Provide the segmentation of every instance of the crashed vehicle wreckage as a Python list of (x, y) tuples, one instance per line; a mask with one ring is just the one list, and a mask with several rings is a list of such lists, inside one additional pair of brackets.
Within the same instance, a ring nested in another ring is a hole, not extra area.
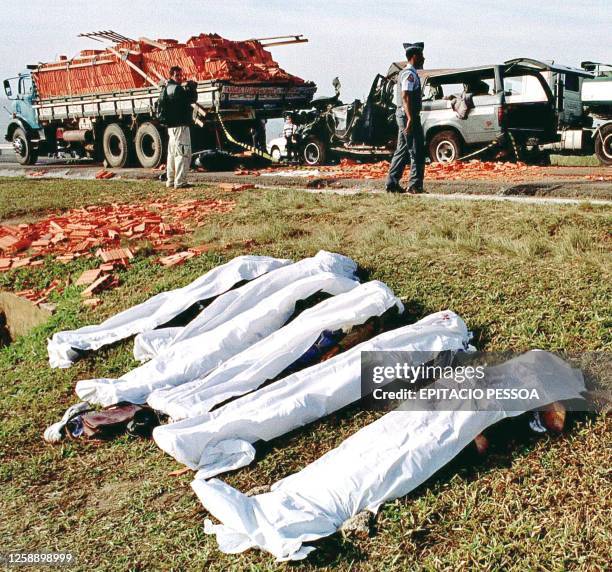
[[(428, 154), (432, 162), (448, 162), (494, 149), (515, 157), (525, 158), (526, 152), (535, 152), (539, 145), (556, 141), (558, 137), (554, 95), (538, 69), (518, 59), (501, 64), (455, 69), (419, 70), (423, 86), (423, 106), (421, 114)], [(391, 65), (386, 75), (377, 74), (365, 102), (357, 100), (349, 104), (341, 103), (338, 86), (335, 97), (314, 99), (312, 109), (293, 114), (299, 127), (301, 159), (308, 165), (322, 165), (331, 155), (376, 158), (389, 156), (395, 148), (397, 135), (395, 94), (397, 76), (407, 62), (396, 62)]]

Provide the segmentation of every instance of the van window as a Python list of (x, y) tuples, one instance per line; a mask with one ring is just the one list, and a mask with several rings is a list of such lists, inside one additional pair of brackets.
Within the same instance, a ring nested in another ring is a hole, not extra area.
[(534, 75), (526, 74), (525, 75), (511, 76), (504, 77), (504, 90), (506, 97), (506, 101), (510, 103), (515, 102), (543, 102), (548, 101), (547, 95), (538, 78)]
[(475, 95), (489, 95), (494, 93), (494, 79), (466, 78), (465, 82), (459, 83), (440, 83), (437, 85), (432, 84), (428, 86), (431, 91), (426, 90), (424, 94), (425, 99), (431, 98), (438, 99), (452, 95), (458, 96), (465, 92)]
[(570, 73), (566, 73), (565, 76), (564, 86), (566, 90), (576, 92), (580, 91), (580, 85), (579, 76), (575, 74)]

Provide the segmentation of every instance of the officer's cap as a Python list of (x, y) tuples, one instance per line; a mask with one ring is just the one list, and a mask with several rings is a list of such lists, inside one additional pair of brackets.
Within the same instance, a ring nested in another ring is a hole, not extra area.
[(418, 52), (422, 52), (424, 49), (424, 42), (416, 42), (412, 43), (404, 43), (403, 46), (406, 52), (406, 56), (407, 58), (411, 57), (414, 53)]

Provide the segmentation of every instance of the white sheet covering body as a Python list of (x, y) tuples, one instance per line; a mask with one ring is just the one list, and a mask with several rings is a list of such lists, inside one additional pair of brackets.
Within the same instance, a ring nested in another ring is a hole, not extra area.
[(299, 279), (322, 272), (329, 272), (343, 276), (353, 277), (358, 269), (356, 263), (346, 256), (321, 250), (313, 257), (307, 258), (269, 273), (241, 287), (226, 293), (216, 299), (185, 327), (181, 329), (172, 337), (162, 330), (153, 331), (135, 338), (134, 353), (137, 360), (145, 361), (158, 355), (173, 344), (192, 338), (204, 332), (209, 331), (226, 321), (251, 308), (257, 303), (267, 297), (273, 296), (277, 292)]
[(121, 312), (99, 324), (87, 326), (71, 331), (56, 332), (48, 342), (49, 363), (52, 368), (67, 368), (80, 357), (78, 351), (95, 350), (141, 332), (151, 330), (167, 322), (197, 302), (215, 297), (227, 291), (239, 282), (256, 278), (275, 269), (291, 264), (290, 260), (278, 259), (269, 257), (248, 255), (235, 258), (229, 262), (211, 270), (184, 287), (158, 294), (140, 304)]
[(284, 325), (294, 312), (296, 303), (318, 292), (324, 292), (334, 295), (349, 291), (360, 284), (353, 279), (326, 271), (298, 280), (269, 297), (265, 298), (253, 307), (216, 327), (199, 335), (174, 344), (159, 356), (124, 375), (118, 380), (105, 378), (78, 381), (75, 391), (81, 400), (105, 406), (124, 401), (135, 403), (144, 403), (154, 389), (170, 388), (206, 375), (229, 358), (269, 335)]
[(301, 357), (315, 342), (323, 330), (335, 331), (341, 329), (348, 331), (352, 326), (365, 323), (372, 316), (380, 316), (395, 305), (400, 313), (404, 310), (402, 303), (384, 283), (373, 281), (322, 302), (300, 314), (297, 318), (258, 343), (251, 346), (227, 361), (204, 378), (198, 379), (169, 390), (156, 390), (149, 396), (148, 404), (155, 409), (167, 414), (174, 420), (197, 416), (208, 412), (216, 405), (236, 396), (244, 394), (257, 388), (266, 381), (275, 377)]
[(199, 469), (198, 477), (208, 478), (229, 470), (248, 465), (255, 458), (255, 449), (252, 444), (259, 440), (270, 440), (340, 409), (361, 398), (361, 351), (414, 351), (415, 358), (427, 362), (443, 350), (459, 350), (465, 348), (469, 340), (469, 333), (463, 320), (450, 310), (432, 314), (414, 324), (381, 334), (331, 359), (295, 373), (225, 405), (214, 411), (200, 416), (155, 428), (153, 436), (158, 446), (177, 460), (193, 469)]
[[(227, 553), (241, 552), (253, 546), (266, 550), (282, 560), (301, 559), (314, 549), (302, 544), (334, 533), (344, 521), (364, 510), (376, 512), (382, 503), (408, 494), (451, 460), (480, 433), (488, 427), (505, 418), (519, 415), (522, 411), (506, 411), (503, 402), (497, 402), (497, 406), (484, 411), (464, 403), (453, 410), (395, 410), (354, 434), (337, 447), (300, 471), (276, 483), (269, 493), (248, 497), (219, 480), (194, 479), (192, 486), (205, 508), (224, 524), (216, 526), (207, 521), (205, 531), (216, 534), (220, 549)], [(497, 367), (500, 379), (515, 380), (518, 388), (525, 376), (536, 381), (545, 389), (539, 405), (551, 402), (578, 398), (585, 388), (581, 372), (572, 369), (559, 358), (546, 352), (532, 351)]]

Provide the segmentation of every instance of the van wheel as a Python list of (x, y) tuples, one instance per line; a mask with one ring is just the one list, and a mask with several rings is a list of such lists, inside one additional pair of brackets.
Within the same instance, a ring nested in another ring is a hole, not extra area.
[(447, 163), (457, 160), (462, 156), (462, 143), (460, 138), (456, 132), (449, 130), (445, 130), (435, 134), (431, 139), (428, 146), (429, 156), (432, 162)]
[(132, 155), (132, 146), (131, 135), (120, 124), (115, 123), (107, 125), (103, 135), (103, 153), (109, 167), (118, 168), (125, 167), (131, 159)]
[(18, 162), (23, 165), (34, 165), (38, 158), (38, 154), (27, 134), (23, 128), (16, 128), (12, 137), (12, 142)]
[(162, 163), (164, 154), (164, 148), (162, 135), (158, 127), (153, 123), (149, 122), (145, 122), (138, 127), (135, 137), (135, 147), (136, 155), (141, 166), (145, 168), (154, 168), (158, 166)]
[(312, 166), (321, 165), (325, 163), (326, 155), (326, 147), (320, 140), (312, 136), (311, 138), (307, 139), (302, 150), (302, 156), (305, 164)]
[(596, 136), (595, 145), (595, 153), (601, 164), (609, 166), (612, 165), (612, 124), (604, 126), (600, 129)]

